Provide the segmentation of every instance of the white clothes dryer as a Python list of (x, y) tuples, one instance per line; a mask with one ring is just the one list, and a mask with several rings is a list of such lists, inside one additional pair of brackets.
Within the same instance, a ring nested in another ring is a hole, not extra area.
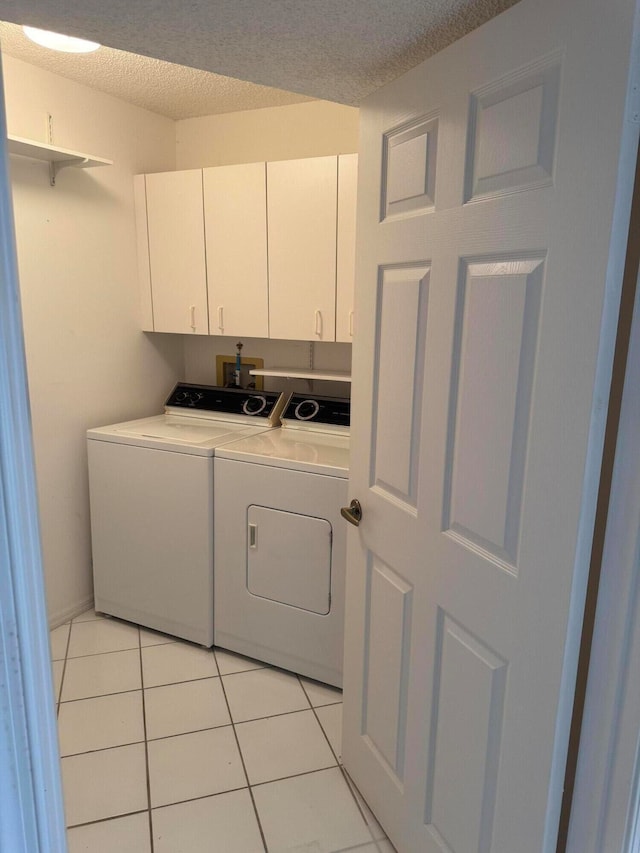
[(278, 427), (284, 400), (278, 393), (240, 390), (179, 383), (168, 398), (163, 414), (87, 431), (95, 607), (98, 611), (210, 647), (213, 643), (214, 506), (213, 502), (214, 452), (221, 444)]
[(282, 428), (227, 444), (216, 452), (214, 486), (216, 513), (214, 620), (214, 644), (336, 686), (342, 686), (344, 595), (346, 555), (345, 525), (340, 519), (340, 507), (346, 503), (349, 462), (349, 400), (344, 398), (314, 397), (294, 393), (285, 411)]

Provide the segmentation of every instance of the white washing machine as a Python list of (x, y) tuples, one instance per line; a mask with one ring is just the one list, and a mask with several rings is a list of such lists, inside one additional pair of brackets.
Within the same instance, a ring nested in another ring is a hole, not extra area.
[(214, 623), (214, 644), (336, 686), (342, 686), (344, 599), (346, 552), (346, 533), (339, 509), (346, 503), (349, 462), (349, 400), (344, 398), (312, 397), (294, 393), (285, 411), (282, 428), (227, 444), (216, 451), (214, 489), (216, 512)]
[(87, 431), (95, 607), (98, 611), (207, 646), (213, 645), (214, 506), (213, 502), (214, 450), (225, 442), (267, 431), (278, 424), (285, 399), (277, 393), (249, 391), (179, 383), (168, 398), (163, 414)]

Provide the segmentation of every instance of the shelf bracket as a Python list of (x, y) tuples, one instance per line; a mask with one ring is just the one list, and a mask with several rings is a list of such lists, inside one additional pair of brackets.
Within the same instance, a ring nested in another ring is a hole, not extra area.
[[(53, 145), (53, 119), (52, 115), (48, 113), (47, 115), (46, 124), (47, 140), (49, 145)], [(58, 169), (56, 168), (56, 164), (52, 159), (49, 163), (49, 182), (51, 187), (55, 187), (56, 183), (56, 177)]]
[(49, 161), (49, 171), (50, 185), (55, 188), (56, 182), (56, 177), (60, 170), (66, 167), (71, 167), (84, 168), (90, 161), (89, 157), (81, 160), (76, 159)]

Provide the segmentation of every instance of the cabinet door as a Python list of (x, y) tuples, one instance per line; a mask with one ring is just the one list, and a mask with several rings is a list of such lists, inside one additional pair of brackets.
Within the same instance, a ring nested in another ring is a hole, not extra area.
[(217, 335), (269, 337), (268, 308), (266, 193), (266, 163), (254, 163), (208, 168), (203, 170), (206, 255), (210, 333)]
[(337, 156), (267, 163), (268, 236), (269, 258), (269, 310), (270, 338), (335, 341), (336, 233), (337, 197)]
[(150, 268), (147, 219), (146, 184), (144, 174), (134, 175), (134, 192), (136, 231), (139, 291), (141, 328), (145, 331), (154, 331)]
[(358, 154), (339, 155), (338, 162), (337, 257), (336, 326), (336, 341), (352, 343), (353, 338), (354, 309), (355, 249), (357, 177)]
[(147, 217), (154, 331), (167, 332), (208, 334), (208, 316), (205, 259), (203, 203), (202, 194), (202, 169), (146, 175)]

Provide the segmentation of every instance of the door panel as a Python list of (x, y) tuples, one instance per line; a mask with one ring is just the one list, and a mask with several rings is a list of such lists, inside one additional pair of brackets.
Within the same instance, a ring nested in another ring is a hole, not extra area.
[[(429, 785), (425, 821), (431, 828), (432, 837), (443, 850), (468, 851), (486, 851), (491, 837), (500, 749), (502, 716), (508, 664), (440, 610), (437, 643), (435, 698), (437, 702), (433, 722), (429, 771)], [(473, 695), (474, 702), (467, 701), (469, 694)]]
[(383, 152), (382, 199), (381, 210), (383, 219), (409, 213), (417, 214), (426, 212), (434, 208), (437, 149), (437, 134), (438, 122), (437, 118), (422, 118), (406, 127), (401, 127), (385, 135)]
[(553, 55), (478, 90), (471, 95), (469, 127), (467, 190), (465, 200), (501, 194), (552, 184), (556, 132), (560, 67), (560, 56)]
[(344, 731), (344, 762), (400, 853), (551, 853), (555, 845), (585, 588), (638, 132), (624, 118), (636, 0), (622, 0), (605, 23), (596, 0), (525, 0), (370, 97), (361, 110), (356, 298), (359, 330), (354, 346), (350, 498), (360, 499), (364, 517), (348, 534)]
[(538, 325), (539, 306), (544, 268), (542, 259), (521, 260), (509, 259), (501, 262), (462, 262), (456, 321), (453, 382), (443, 529), (468, 546), (480, 548), (513, 571), (516, 567), (523, 482)]
[[(429, 270), (423, 264), (398, 268), (390, 267), (381, 271), (378, 295), (379, 312), (378, 323), (378, 354), (376, 366), (375, 411), (375, 443), (372, 485), (415, 508), (416, 501), (417, 469), (420, 448), (421, 402), (424, 375), (424, 356), (427, 310)], [(403, 418), (399, 420), (395, 414), (399, 411), (403, 412)]]
[(396, 784), (401, 785), (404, 766), (404, 735), (406, 730), (408, 662), (407, 658), (411, 611), (411, 587), (389, 567), (378, 560), (371, 560), (368, 572), (368, 617), (367, 632), (369, 639), (367, 661), (367, 688), (363, 705), (362, 732), (369, 741), (369, 745), (394, 778)]

